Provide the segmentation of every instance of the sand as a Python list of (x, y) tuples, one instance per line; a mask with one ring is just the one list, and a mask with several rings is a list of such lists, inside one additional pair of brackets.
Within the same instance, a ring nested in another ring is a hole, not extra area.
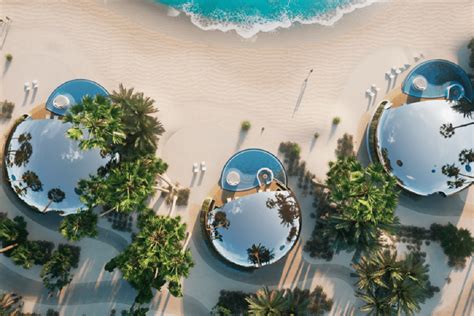
[[(302, 145), (302, 156), (311, 171), (322, 178), (327, 170), (327, 162), (333, 159), (337, 139), (345, 133), (353, 134), (358, 148), (362, 142), (366, 125), (374, 108), (364, 94), (372, 83), (381, 88), (377, 101), (381, 100), (387, 89), (384, 73), (392, 67), (414, 62), (413, 56), (422, 51), (427, 58), (446, 58), (466, 67), (468, 51), (465, 47), (473, 32), (473, 2), (469, 0), (443, 1), (398, 1), (378, 3), (346, 15), (333, 26), (301, 25), (244, 39), (233, 32), (201, 31), (184, 16), (170, 17), (166, 8), (143, 1), (105, 0), (55, 1), (4, 0), (0, 2), (0, 13), (14, 19), (1, 54), (12, 53), (14, 58), (9, 68), (1, 61), (0, 99), (8, 99), (16, 102), (15, 117), (31, 110), (34, 106), (44, 102), (53, 89), (62, 82), (75, 78), (87, 78), (97, 81), (111, 91), (121, 83), (128, 87), (134, 87), (155, 99), (167, 131), (160, 142), (159, 155), (171, 164), (167, 176), (192, 189), (189, 208), (175, 211), (186, 220), (191, 230), (195, 224), (200, 203), (217, 184), (221, 169), (227, 158), (238, 149), (260, 147), (276, 153), (280, 141), (296, 141)], [(209, 310), (214, 305), (220, 288), (254, 290), (261, 284), (238, 281), (221, 273), (199, 252), (199, 240), (192, 240), (190, 244), (197, 264), (186, 283), (184, 299), (167, 298), (166, 292), (156, 297), (153, 307), (159, 313), (174, 315), (199, 313), (186, 308), (197, 301)], [(338, 303), (332, 314), (354, 313), (358, 304), (353, 296), (351, 282), (338, 277), (338, 266), (347, 268), (350, 264), (342, 257), (335, 261), (333, 273), (325, 274), (322, 264), (302, 256), (301, 247), (294, 257), (302, 264), (284, 265), (289, 277), (274, 276), (270, 283), (283, 288), (297, 284), (308, 287), (322, 284)], [(433, 199), (414, 201), (406, 198), (399, 204), (401, 222), (423, 224), (448, 221), (473, 230), (474, 195), (472, 189), (443, 202)], [(469, 300), (470, 264), (461, 272), (452, 272), (451, 283), (444, 286), (442, 292), (426, 304), (421, 314), (461, 314)], [(432, 260), (433, 275), (440, 271), (446, 274), (451, 270), (445, 265), (443, 253), (434, 248)], [(97, 306), (79, 308), (63, 306), (64, 314), (101, 315)], [(193, 179), (192, 163), (206, 161), (209, 171)], [(24, 94), (23, 83), (37, 79), (41, 83), (37, 93)], [(250, 120), (252, 127), (247, 136), (239, 133), (241, 120)], [(310, 69), (314, 70), (298, 103), (303, 81)], [(303, 227), (302, 240), (307, 240), (312, 228), (309, 223)], [(45, 311), (47, 304), (28, 304), (29, 308)], [(162, 213), (168, 213), (168, 206), (159, 203), (154, 206)], [(331, 122), (336, 115), (342, 119), (336, 128)], [(363, 145), (360, 151), (362, 161), (367, 159)], [(8, 122), (1, 122), (2, 133), (7, 130)], [(99, 267), (107, 260), (101, 257), (95, 265)], [(263, 281), (271, 278), (269, 273), (261, 275)], [(313, 137), (316, 131), (321, 135), (316, 142)], [(90, 277), (97, 276), (99, 272), (93, 270)], [(401, 84), (403, 73), (396, 81)], [(104, 303), (103, 311), (111, 304)]]

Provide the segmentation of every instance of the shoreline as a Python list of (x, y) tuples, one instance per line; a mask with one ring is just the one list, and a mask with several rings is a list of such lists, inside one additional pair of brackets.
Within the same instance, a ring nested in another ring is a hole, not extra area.
[(179, 9), (165, 5), (160, 2), (153, 3), (165, 6), (167, 11), (167, 15), (171, 17), (177, 17), (182, 13), (188, 17), (190, 22), (199, 28), (205, 31), (220, 31), (225, 33), (233, 31), (244, 39), (250, 39), (256, 36), (260, 33), (275, 32), (284, 29), (288, 29), (298, 25), (302, 25), (317, 24), (323, 26), (333, 26), (336, 22), (355, 11), (367, 7), (381, 0), (352, 0), (351, 2), (333, 9), (327, 12), (308, 18), (298, 17), (288, 18), (288, 16), (282, 16), (280, 20), (270, 21), (265, 21), (257, 22), (258, 16), (249, 17), (249, 21), (245, 23), (233, 22), (228, 22), (211, 20), (198, 14), (191, 12), (185, 8)]

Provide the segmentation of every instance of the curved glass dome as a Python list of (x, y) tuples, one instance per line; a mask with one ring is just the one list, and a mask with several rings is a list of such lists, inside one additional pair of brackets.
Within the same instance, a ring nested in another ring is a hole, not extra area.
[(464, 96), (471, 100), (473, 96), (472, 86), (469, 78), (465, 71), (458, 65), (446, 60), (437, 59), (425, 61), (414, 67), (412, 71), (407, 76), (402, 84), (402, 92), (416, 98), (446, 98), (452, 100), (458, 100)]
[(66, 132), (71, 125), (57, 120), (33, 120), (29, 119), (19, 124), (12, 135), (9, 145), (9, 152), (6, 156), (7, 173), (13, 189), (24, 202), (40, 211), (59, 211), (66, 215), (74, 213), (83, 206), (79, 198), (76, 186), (80, 179), (88, 178), (89, 174), (95, 174), (98, 168), (106, 164), (108, 159), (101, 157), (98, 150), (81, 151), (78, 147), (78, 143), (67, 138)]
[[(395, 176), (402, 187), (417, 194), (426, 196), (435, 193), (441, 193), (449, 195), (459, 191), (471, 184), (472, 179), (463, 175), (474, 176), (472, 165), (468, 160), (472, 158), (472, 153), (474, 142), (474, 125), (462, 126), (473, 121), (452, 109), (449, 102), (442, 100), (432, 100), (408, 104), (398, 107), (385, 109), (380, 118), (376, 133), (378, 155), (387, 170)], [(459, 173), (458, 177), (448, 176), (441, 171), (445, 165), (452, 165)], [(466, 159), (461, 159), (462, 153), (467, 154)], [(454, 180), (461, 180), (454, 186)]]
[(289, 252), (298, 239), (300, 228), (301, 215), (299, 206), (293, 194), (289, 191), (275, 191), (273, 192), (263, 192), (245, 196), (227, 203), (209, 212), (207, 220), (207, 229), (212, 243), (217, 251), (227, 260), (239, 266), (249, 268), (259, 267), (276, 262)]
[[(222, 188), (229, 191), (245, 191), (257, 187), (261, 183), (277, 179), (286, 186), (287, 180), (286, 174), (282, 164), (278, 158), (269, 152), (261, 149), (246, 149), (235, 154), (228, 160), (223, 169), (221, 176), (220, 183)], [(238, 179), (238, 181), (231, 181), (231, 179)]]
[(75, 79), (63, 83), (54, 90), (48, 98), (46, 104), (46, 108), (50, 111), (58, 115), (65, 115), (69, 107), (74, 105), (81, 101), (87, 95), (92, 97), (98, 95), (108, 96), (109, 95), (106, 89), (99, 84), (93, 81), (85, 79)]

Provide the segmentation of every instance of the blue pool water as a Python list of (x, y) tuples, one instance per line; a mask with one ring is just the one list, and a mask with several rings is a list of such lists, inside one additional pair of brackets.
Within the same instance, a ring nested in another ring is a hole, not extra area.
[(310, 23), (332, 24), (331, 20), (337, 20), (343, 13), (351, 11), (357, 7), (362, 7), (375, 0), (153, 0), (184, 12), (192, 17), (193, 23), (205, 29), (220, 29), (225, 31), (231, 29), (236, 29), (239, 34), (245, 36), (249, 37), (262, 30), (269, 30), (283, 26), (289, 27), (293, 22)]
[(51, 94), (48, 99), (46, 103), (46, 108), (50, 111), (58, 115), (63, 115), (67, 112), (67, 108), (59, 109), (53, 105), (53, 100), (59, 95), (65, 95), (70, 101), (71, 106), (79, 102), (87, 95), (92, 97), (98, 95), (108, 96), (109, 95), (106, 89), (99, 84), (93, 81), (85, 79), (75, 79), (66, 82), (57, 87)]
[[(472, 100), (473, 95), (472, 86), (469, 78), (466, 72), (459, 66), (447, 60), (435, 59), (437, 60), (428, 60), (418, 65), (411, 71), (402, 84), (402, 89), (404, 93), (417, 98), (448, 98), (455, 100), (459, 99), (457, 96), (463, 95)], [(416, 89), (413, 84), (413, 80), (420, 75), (425, 78), (427, 82), (427, 88), (423, 91)]]
[[(239, 152), (234, 155), (228, 160), (223, 169), (220, 182), (222, 188), (229, 191), (245, 191), (257, 187), (259, 184), (257, 176), (257, 172), (262, 168), (269, 168), (273, 173), (274, 178), (286, 185), (287, 183), (287, 179), (284, 167), (278, 158), (269, 152), (261, 149), (248, 149)], [(240, 176), (240, 183), (235, 186), (229, 185), (226, 180), (230, 171), (236, 171)]]

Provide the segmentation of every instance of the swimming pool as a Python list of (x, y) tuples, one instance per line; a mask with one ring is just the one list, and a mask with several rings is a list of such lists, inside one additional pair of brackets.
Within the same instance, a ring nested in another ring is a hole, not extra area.
[[(81, 102), (83, 98), (87, 95), (92, 97), (98, 95), (108, 96), (109, 94), (106, 89), (99, 84), (93, 81), (85, 79), (75, 79), (66, 82), (57, 87), (51, 94), (48, 99), (46, 103), (46, 108), (50, 111), (58, 115), (62, 116), (66, 114), (69, 107)], [(53, 103), (60, 98), (61, 104), (66, 106), (59, 107)]]
[(469, 78), (465, 71), (459, 66), (447, 60), (436, 59), (426, 61), (416, 66), (408, 75), (402, 84), (402, 92), (416, 98), (448, 98), (452, 100), (458, 100), (464, 96), (471, 100), (473, 92)]
[[(287, 176), (283, 165), (278, 158), (269, 152), (261, 149), (254, 149), (246, 149), (235, 154), (228, 160), (223, 169), (220, 182), (222, 188), (229, 191), (245, 191), (259, 186), (259, 174), (266, 173), (270, 176), (269, 170), (270, 170), (273, 178), (278, 180), (285, 185), (287, 184)], [(239, 181), (233, 183), (227, 180), (229, 173), (233, 174), (237, 173), (240, 177)]]

